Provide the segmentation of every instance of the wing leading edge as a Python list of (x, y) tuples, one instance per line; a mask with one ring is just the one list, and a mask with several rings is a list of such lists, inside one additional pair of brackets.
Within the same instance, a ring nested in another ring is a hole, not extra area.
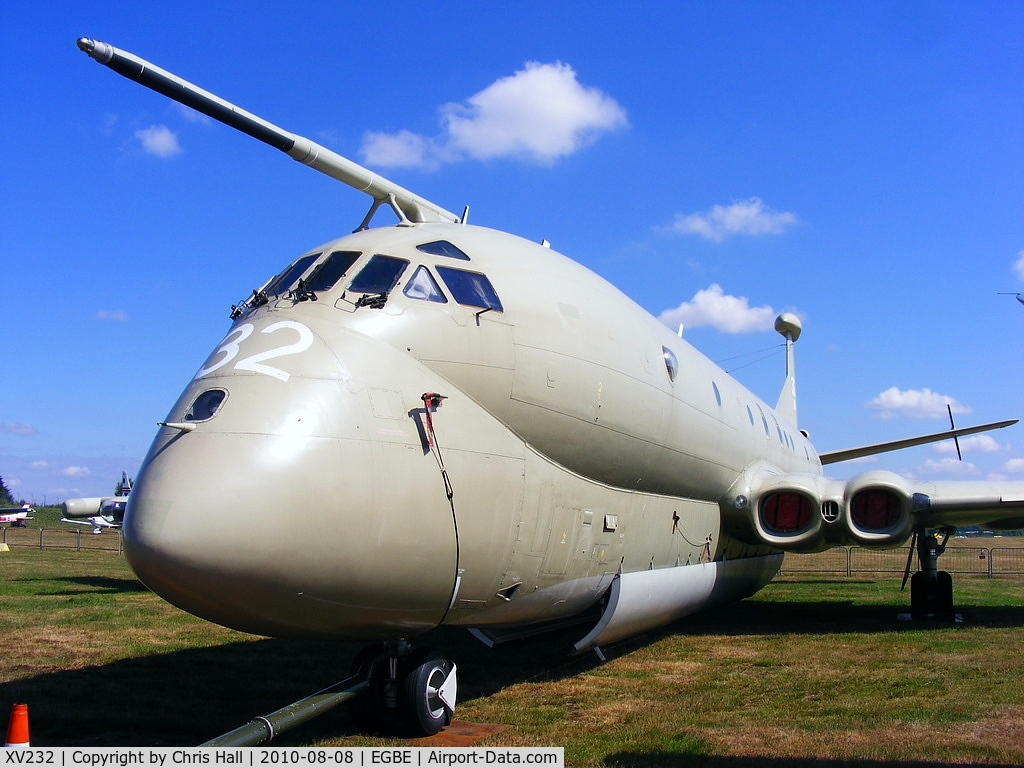
[(1003, 428), (1016, 424), (1018, 420), (1014, 419), (971, 427), (952, 429), (927, 435), (830, 452), (820, 454), (820, 460), (822, 465), (830, 464), (915, 446)]

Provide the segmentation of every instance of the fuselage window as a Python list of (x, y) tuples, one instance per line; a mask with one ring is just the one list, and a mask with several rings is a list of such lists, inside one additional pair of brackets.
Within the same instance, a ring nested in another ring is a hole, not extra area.
[(442, 292), (439, 286), (427, 268), (421, 265), (415, 271), (402, 292), (409, 298), (441, 303), (447, 303), (447, 299)]
[(316, 267), (304, 284), (305, 290), (314, 292), (330, 290), (347, 272), (358, 258), (361, 253), (349, 251), (335, 251)]
[(678, 374), (678, 360), (676, 355), (669, 349), (663, 346), (662, 350), (663, 354), (663, 359), (670, 379), (673, 383)]
[(750, 423), (753, 426), (755, 424), (753, 414), (748, 404), (746, 409)]
[(442, 256), (469, 261), (471, 258), (455, 245), (445, 240), (440, 240), (415, 246), (419, 251), (433, 255)]
[(388, 293), (393, 289), (409, 262), (403, 259), (381, 255), (375, 255), (355, 277), (349, 287), (352, 292), (371, 294), (381, 294)]
[(277, 295), (283, 293), (291, 288), (306, 271), (309, 267), (321, 254), (316, 253), (304, 256), (296, 261), (269, 283), (265, 290), (266, 295)]
[(713, 389), (715, 398), (718, 405), (721, 406), (722, 404), (722, 397), (719, 389), (716, 382), (712, 382)]
[(499, 312), (503, 311), (502, 305), (491, 283), (485, 275), (478, 273), (441, 266), (437, 266), (437, 270), (453, 296), (459, 304), (494, 310)]

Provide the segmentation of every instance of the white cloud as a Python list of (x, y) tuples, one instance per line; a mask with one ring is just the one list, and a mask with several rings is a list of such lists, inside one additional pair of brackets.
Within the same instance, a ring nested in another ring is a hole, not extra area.
[(17, 422), (0, 424), (0, 433), (4, 433), (15, 434), (25, 436), (29, 436), (37, 434), (37, 430), (33, 425)]
[(937, 461), (931, 460), (926, 461), (919, 470), (925, 474), (933, 476), (939, 475), (944, 476), (976, 476), (980, 473), (978, 469), (973, 463), (961, 461), (955, 458), (945, 458)]
[[(988, 434), (980, 434), (967, 437), (961, 437), (958, 441), (962, 454), (969, 453), (994, 453), (1008, 450), (1010, 446), (1001, 444)], [(956, 455), (956, 443), (950, 440), (935, 444), (934, 449), (935, 453)]]
[(189, 122), (204, 125), (212, 125), (213, 121), (206, 115), (190, 107), (174, 102), (171, 106), (183, 119)]
[(1007, 473), (1012, 474), (1024, 474), (1024, 458), (1009, 459), (1003, 466), (1002, 470)]
[(1018, 278), (1024, 281), (1024, 251), (1021, 251), (1018, 256), (1013, 268)]
[(581, 85), (572, 67), (558, 62), (551, 64), (528, 62), (523, 69), (510, 76), (499, 79), (461, 104), (448, 104), (441, 107), (442, 134), (434, 139), (404, 130), (392, 134), (375, 132), (366, 134), (361, 152), (364, 161), (373, 165), (435, 168), (442, 163), (473, 159), (482, 160), (505, 157), (523, 157), (542, 164), (549, 164), (590, 144), (601, 134), (627, 126), (626, 112), (616, 101), (598, 89)]
[(415, 133), (406, 130), (402, 130), (394, 134), (369, 132), (364, 135), (363, 145), (360, 151), (363, 161), (369, 165), (396, 167), (418, 167), (425, 170), (432, 170), (439, 166), (442, 153), (433, 142)]
[(69, 466), (56, 473), (62, 476), (78, 478), (89, 477), (91, 473), (88, 467), (78, 466)]
[(674, 330), (681, 326), (687, 327), (710, 326), (728, 333), (740, 333), (772, 329), (777, 312), (769, 306), (750, 307), (748, 298), (726, 295), (718, 284), (713, 285), (696, 293), (692, 300), (684, 302), (674, 309), (666, 310), (659, 315), (659, 320)]
[(123, 322), (128, 320), (127, 313), (122, 310), (101, 310), (103, 309), (97, 311), (96, 316), (97, 319)]
[(904, 417), (909, 418), (936, 418), (947, 415), (947, 403), (954, 414), (964, 414), (971, 413), (972, 409), (962, 404), (954, 398), (936, 393), (927, 388), (920, 390), (901, 390), (893, 386), (867, 403), (867, 408), (878, 412), (878, 416), (882, 418)]
[(145, 151), (162, 158), (168, 158), (179, 154), (183, 151), (178, 141), (176, 134), (164, 125), (157, 126), (155, 125), (148, 128), (138, 130), (134, 135), (142, 144)]
[(790, 227), (798, 223), (798, 218), (793, 212), (776, 212), (766, 206), (760, 198), (752, 197), (746, 200), (737, 201), (728, 206), (716, 205), (706, 212), (687, 214), (678, 214), (670, 230), (683, 234), (693, 234), (714, 242), (721, 242), (727, 238), (736, 235), (760, 236), (782, 234)]

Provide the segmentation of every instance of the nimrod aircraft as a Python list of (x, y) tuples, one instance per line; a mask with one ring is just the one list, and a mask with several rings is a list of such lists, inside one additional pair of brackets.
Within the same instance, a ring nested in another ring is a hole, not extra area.
[[(938, 532), (959, 525), (1024, 528), (1024, 484), (926, 483), (875, 470), (842, 482), (822, 475), (823, 464), (1004, 426), (1006, 422), (820, 455), (797, 424), (792, 348), (801, 330), (797, 317), (782, 314), (775, 327), (786, 339), (788, 370), (777, 406), (767, 405), (602, 278), (544, 245), (475, 225), (303, 137), (287, 132), (127, 52), (83, 37), (77, 46), (117, 72), (254, 137), (372, 197), (370, 210), (354, 233), (305, 251), (232, 310), (232, 325), (172, 406), (139, 471), (122, 527), (127, 558), (142, 582), (168, 601), (200, 617), (243, 631), (283, 638), (364, 638), (374, 644), (355, 661), (368, 680), (353, 711), (361, 725), (401, 722), (410, 731), (433, 734), (449, 722), (456, 700), (455, 666), (438, 651), (412, 650), (409, 640), (439, 626), (465, 627), (490, 644), (580, 622), (576, 652), (593, 649), (760, 590), (778, 572), (785, 552), (816, 552), (833, 546), (896, 547), (916, 535), (922, 565), (911, 586), (914, 614), (942, 616), (953, 604), (949, 577), (937, 571)], [(380, 208), (391, 210), (398, 224), (369, 228)], [(298, 494), (304, 499), (303, 512), (280, 524)]]

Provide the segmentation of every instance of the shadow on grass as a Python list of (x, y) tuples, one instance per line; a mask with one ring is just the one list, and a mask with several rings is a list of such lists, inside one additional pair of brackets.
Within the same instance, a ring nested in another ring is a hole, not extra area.
[[(33, 746), (185, 746), (196, 745), (346, 678), (352, 660), (365, 644), (352, 642), (255, 639), (248, 641), (120, 660), (109, 664), (74, 670), (41, 670), (36, 675), (0, 685), (0, 713), (7, 713), (14, 702), (29, 703)], [(620, 657), (667, 636), (728, 636), (845, 633), (868, 636), (884, 632), (950, 628), (949, 624), (899, 621), (902, 605), (856, 605), (840, 602), (783, 602), (748, 600), (691, 617), (604, 650), (609, 658)], [(416, 643), (441, 649), (459, 665), (460, 700), (473, 700), (526, 681), (542, 682), (569, 678), (599, 664), (595, 653), (566, 657), (571, 644), (585, 633), (585, 627), (562, 631), (543, 638), (489, 650), (462, 630), (447, 628), (434, 631)], [(357, 733), (343, 706), (274, 740), (274, 746), (288, 746)], [(655, 765), (747, 766), (750, 761), (712, 757), (623, 753), (608, 757), (609, 766)], [(965, 606), (961, 609), (971, 626), (1024, 626), (1024, 607)], [(104, 590), (129, 592), (139, 588), (122, 579), (77, 578), (68, 580)], [(879, 764), (862, 762), (820, 762), (824, 766)], [(805, 762), (773, 761), (770, 766), (809, 765)]]
[[(102, 594), (111, 593), (150, 592), (137, 578), (116, 578), (97, 576), (76, 576), (74, 577), (26, 577), (10, 578), (9, 583), (58, 582), (79, 586), (87, 589), (83, 590)], [(37, 592), (36, 594), (41, 596), (52, 595), (65, 595), (70, 593), (65, 588), (48, 592)]]
[[(0, 685), (0, 712), (7, 713), (14, 703), (29, 703), (32, 746), (194, 746), (246, 723), (255, 716), (267, 714), (348, 677), (351, 661), (365, 643), (255, 638), (251, 641), (131, 658), (85, 669), (49, 671)], [(460, 699), (471, 700), (526, 680), (544, 680), (570, 677), (598, 663), (594, 655), (566, 659), (564, 643), (529, 643), (498, 650), (488, 649), (461, 630), (441, 629), (419, 644), (443, 649), (459, 665)], [(318, 739), (357, 734), (344, 706), (275, 739), (274, 746), (305, 745)]]

